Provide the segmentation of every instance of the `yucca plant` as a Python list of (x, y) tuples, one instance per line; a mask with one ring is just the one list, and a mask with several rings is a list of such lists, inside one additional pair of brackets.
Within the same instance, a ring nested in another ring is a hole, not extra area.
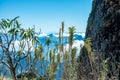
[(48, 60), (48, 56), (50, 43), (51, 43), (51, 39), (47, 37), (46, 40), (47, 51), (46, 56), (46, 60)]
[(64, 22), (61, 23), (62, 27), (62, 33), (61, 31), (62, 35), (62, 42), (61, 46), (62, 50), (62, 54), (65, 54), (63, 52), (65, 51), (63, 50), (64, 48), (63, 49), (64, 45), (63, 47), (64, 41), (63, 35), (64, 31)]
[(68, 28), (69, 30), (69, 53), (71, 54), (72, 47), (73, 43), (73, 39), (75, 31), (76, 30), (74, 26)]
[(55, 51), (50, 50), (49, 54), (50, 64), (48, 64), (47, 70), (47, 74), (50, 80), (51, 80), (55, 79), (56, 73), (56, 71), (60, 62), (60, 54), (56, 55), (56, 53), (54, 53)]
[(75, 60), (76, 58), (77, 48), (75, 47), (72, 49), (71, 58), (72, 65), (74, 65)]

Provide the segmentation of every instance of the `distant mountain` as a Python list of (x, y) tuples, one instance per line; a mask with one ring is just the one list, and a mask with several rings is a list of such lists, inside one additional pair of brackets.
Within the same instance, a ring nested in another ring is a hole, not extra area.
[[(50, 34), (44, 33), (39, 33), (41, 34), (36, 34), (36, 36), (38, 36), (40, 41), (43, 42), (48, 36), (52, 41), (53, 42), (57, 42), (58, 44), (58, 40), (59, 34), (57, 33), (48, 33)], [(73, 41), (78, 40), (82, 40), (83, 42), (85, 35), (85, 33), (83, 32), (79, 32), (74, 34), (74, 37)], [(68, 42), (69, 33), (65, 33), (63, 34), (64, 42), (67, 41)]]
[[(52, 49), (56, 46), (54, 45), (58, 45), (59, 43), (59, 38), (58, 40), (59, 34), (57, 33), (47, 33), (49, 34), (45, 33), (38, 33), (34, 34), (39, 37), (38, 38), (40, 42), (43, 46), (45, 51), (48, 51), (45, 49), (47, 48), (46, 43), (46, 39), (49, 38), (51, 39), (50, 48), (51, 49)], [(84, 41), (85, 33), (81, 32), (77, 33), (74, 34), (73, 43), (73, 47), (77, 47), (78, 49), (78, 53), (80, 49), (80, 45), (84, 45)], [(69, 33), (64, 33), (63, 36), (63, 44), (66, 49), (68, 49), (68, 45), (69, 47), (68, 43), (69, 39), (68, 41), (69, 37)], [(20, 41), (19, 40), (15, 40), (17, 41), (14, 41), (16, 50), (20, 49), (19, 48)], [(32, 41), (30, 40), (29, 42), (30, 46), (32, 47)], [(27, 51), (28, 47), (27, 49), (27, 45), (25, 48), (25, 51)], [(12, 44), (10, 49), (14, 46)], [(30, 49), (32, 50), (30, 51), (33, 51), (33, 48)], [(26, 40), (21, 40), (24, 41)], [(43, 52), (45, 53), (47, 52)]]
[[(49, 37), (51, 39), (50, 48), (53, 49), (57, 43), (58, 45), (59, 43), (59, 39), (58, 41), (59, 33), (47, 33), (49, 34), (45, 33), (39, 33), (41, 34), (37, 34), (35, 35), (39, 37), (38, 38), (43, 45), (45, 45), (47, 37), (48, 38)], [(83, 45), (84, 43), (85, 33), (83, 32), (78, 32), (74, 34), (73, 43), (73, 47), (77, 47), (79, 52), (80, 49), (80, 45)], [(63, 41), (64, 47), (68, 48), (68, 43), (69, 33), (64, 33), (63, 36)]]

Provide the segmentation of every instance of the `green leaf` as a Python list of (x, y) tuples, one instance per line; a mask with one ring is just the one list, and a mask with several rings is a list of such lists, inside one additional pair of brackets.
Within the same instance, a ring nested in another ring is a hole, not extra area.
[(2, 22), (5, 28), (8, 28), (8, 25), (6, 20), (4, 19), (2, 19)]
[(18, 56), (22, 55), (21, 54), (21, 51), (18, 51)]
[(43, 57), (39, 59), (41, 60), (39, 61), (44, 61), (45, 59), (45, 57)]
[(57, 52), (56, 51), (56, 48), (54, 48), (53, 53)]
[(19, 30), (21, 31), (20, 37), (24, 37), (23, 36), (25, 32), (25, 30), (23, 28)]
[(49, 65), (47, 68), (47, 73), (48, 75), (51, 71), (51, 67)]
[(51, 42), (51, 39), (49, 38), (47, 38), (46, 40), (46, 44), (48, 47)]
[(35, 41), (38, 43), (40, 43), (39, 39), (37, 38), (39, 37), (35, 37)]
[(51, 49), (49, 53), (50, 54), (49, 57), (51, 62), (52, 58), (52, 51)]
[(8, 27), (9, 29), (12, 24), (12, 22), (11, 20), (8, 24)]
[(32, 46), (34, 44), (34, 40), (32, 40)]
[(55, 73), (59, 63), (57, 62), (55, 62), (53, 66), (53, 72)]
[(15, 31), (15, 35), (17, 36), (19, 31), (17, 28)]
[(20, 28), (20, 25), (16, 19), (16, 24), (17, 28)]
[(69, 56), (68, 53), (69, 52), (66, 52), (63, 57), (64, 57), (64, 60), (67, 61)]
[(23, 34), (23, 39), (26, 39), (27, 37), (26, 33)]
[(52, 61), (54, 64), (55, 60), (55, 54), (53, 54), (52, 57)]
[(14, 34), (15, 28), (13, 28), (9, 30), (8, 33), (13, 34)]
[(60, 54), (58, 52), (57, 57), (57, 62), (60, 62)]

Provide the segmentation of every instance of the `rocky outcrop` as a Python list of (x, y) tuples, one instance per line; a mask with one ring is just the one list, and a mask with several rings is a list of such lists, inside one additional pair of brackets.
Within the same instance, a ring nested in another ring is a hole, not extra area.
[[(91, 39), (91, 48), (92, 48), (91, 52), (87, 52), (87, 47), (84, 46), (82, 50), (81, 51), (79, 59), (79, 64), (80, 62), (78, 69), (80, 70), (78, 71), (79, 79), (91, 80), (90, 79), (94, 80), (98, 80), (100, 78), (107, 80), (115, 78), (116, 80), (120, 80), (120, 0), (93, 0), (92, 9), (91, 13), (88, 20), (88, 23), (86, 31), (86, 39), (89, 38)], [(87, 77), (88, 75), (88, 78), (84, 78)]]

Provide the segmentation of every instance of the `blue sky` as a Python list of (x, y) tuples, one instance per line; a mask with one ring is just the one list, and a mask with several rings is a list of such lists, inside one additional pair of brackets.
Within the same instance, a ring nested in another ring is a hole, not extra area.
[(86, 28), (87, 22), (88, 17), (91, 10), (92, 0), (0, 0), (0, 19), (4, 18), (8, 18), (11, 19), (17, 16), (20, 16), (19, 21), (22, 25), (21, 26), (25, 28), (31, 27), (32, 28), (34, 24), (36, 27), (36, 31), (40, 31), (39, 30), (41, 27), (42, 32), (58, 32), (60, 27), (61, 27), (61, 22), (64, 21), (65, 23), (65, 29), (66, 33), (68, 31), (68, 27), (73, 26), (77, 27), (76, 28), (76, 32), (85, 32)]

